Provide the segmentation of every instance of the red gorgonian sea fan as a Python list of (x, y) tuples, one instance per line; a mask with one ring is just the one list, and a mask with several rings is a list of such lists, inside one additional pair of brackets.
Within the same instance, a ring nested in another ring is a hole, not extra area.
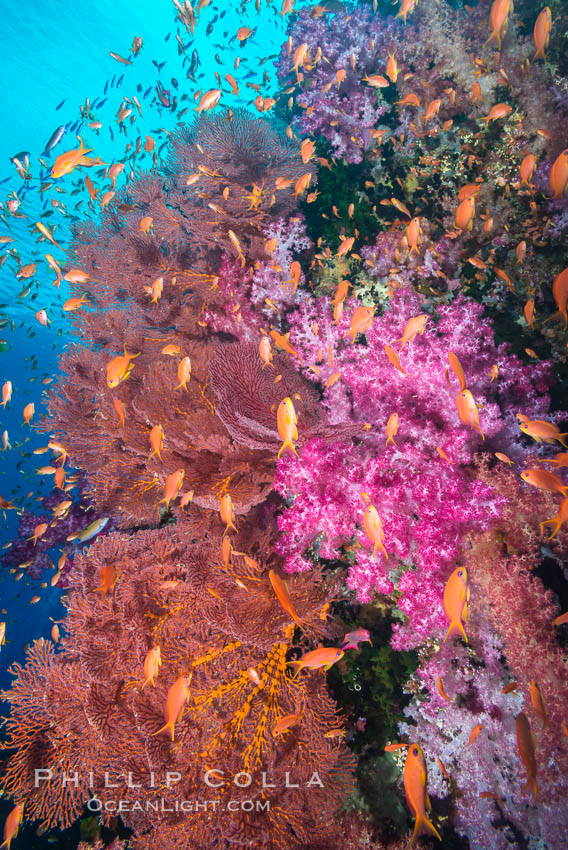
[[(49, 415), (40, 426), (65, 444), (74, 465), (87, 470), (87, 494), (99, 510), (114, 515), (118, 524), (127, 527), (139, 522), (159, 522), (161, 508), (171, 508), (182, 517), (186, 514), (174, 497), (171, 504), (164, 504), (166, 479), (174, 472), (184, 470), (183, 492), (193, 491), (193, 505), (217, 511), (221, 493), (229, 492), (237, 513), (246, 513), (250, 507), (263, 501), (271, 490), (277, 453), (281, 443), (276, 424), (276, 409), (283, 397), (292, 396), (300, 419), (299, 447), (311, 437), (320, 436), (330, 440), (359, 432), (359, 425), (330, 426), (313, 387), (295, 371), (286, 354), (276, 354), (273, 362), (281, 380), (275, 385), (273, 369), (264, 369), (255, 343), (231, 344), (219, 341), (184, 348), (183, 354), (191, 355), (192, 374), (185, 389), (179, 386), (176, 359), (161, 353), (163, 343), (137, 336), (128, 343), (128, 351), (138, 353), (130, 377), (111, 390), (107, 384), (105, 368), (111, 358), (108, 352), (72, 347), (59, 360), (62, 374), (47, 395)], [(154, 426), (161, 426), (163, 437), (160, 453), (153, 452), (149, 437)], [(114, 403), (120, 403), (124, 422)]]
[[(352, 786), (353, 759), (338, 732), (342, 726), (320, 670), (291, 676), (286, 666), (291, 648), (308, 649), (332, 634), (322, 610), (339, 589), (336, 581), (326, 582), (319, 572), (291, 578), (289, 592), (304, 629), (298, 645), (294, 623), (277, 599), (268, 576), (268, 568), (279, 569), (269, 533), (260, 531), (258, 517), (233, 540), (248, 555), (234, 554), (225, 567), (220, 556), (221, 534), (209, 533), (197, 544), (184, 526), (129, 535), (114, 534), (97, 541), (75, 560), (60, 650), (44, 639), (33, 644), (25, 668), (14, 665), (15, 683), (3, 696), (12, 704), (6, 747), (15, 751), (8, 760), (2, 783), (5, 792), (26, 803), (26, 815), (48, 827), (72, 823), (90, 798), (100, 801), (104, 823), (113, 816), (112, 801), (124, 800), (121, 817), (136, 833), (130, 845), (137, 850), (184, 848), (225, 848), (229, 842), (274, 850), (304, 848), (315, 838), (332, 840), (333, 815)], [(182, 715), (176, 714), (171, 729), (162, 730), (170, 687), (185, 675), (188, 698)], [(162, 664), (145, 687), (144, 664), (150, 650), (159, 646)], [(78, 784), (63, 784), (64, 774), (78, 773)], [(114, 587), (107, 588), (112, 570), (116, 570)]]

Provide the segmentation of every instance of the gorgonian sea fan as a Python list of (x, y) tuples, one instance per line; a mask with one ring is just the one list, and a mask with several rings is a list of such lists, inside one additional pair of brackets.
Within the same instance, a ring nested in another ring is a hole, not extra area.
[[(312, 836), (329, 837), (333, 814), (352, 786), (351, 771), (353, 761), (342, 739), (325, 736), (341, 723), (320, 671), (292, 678), (287, 670), (288, 651), (293, 647), (294, 625), (275, 596), (266, 570), (278, 568), (269, 533), (260, 531), (257, 519), (232, 540), (247, 556), (234, 553), (231, 564), (221, 565), (221, 534), (209, 533), (197, 544), (184, 526), (128, 536), (115, 533), (97, 542), (75, 559), (60, 648), (42, 640), (33, 644), (26, 667), (14, 666), (16, 681), (3, 696), (11, 703), (7, 747), (14, 750), (3, 777), (3, 788), (17, 799), (26, 798), (26, 814), (46, 826), (66, 826), (78, 816), (88, 798), (136, 800), (140, 804), (122, 812), (123, 821), (135, 830), (132, 848), (225, 848), (227, 840), (255, 842), (255, 846), (280, 850), (305, 847)], [(316, 574), (292, 579), (289, 591), (306, 630), (300, 644), (305, 648), (331, 635), (330, 627), (320, 615), (339, 587)], [(161, 732), (169, 688), (182, 674), (190, 678), (187, 706), (171, 737), (169, 731)], [(142, 687), (144, 658), (153, 646), (160, 646), (162, 663), (153, 686)], [(212, 804), (197, 811), (153, 810), (150, 804), (161, 797), (166, 801), (199, 799)], [(103, 595), (99, 590), (103, 571), (113, 565), (119, 574), (114, 589)], [(296, 712), (299, 716), (284, 735), (273, 732), (280, 719)], [(79, 785), (62, 787), (63, 773), (79, 772)], [(34, 784), (35, 770), (51, 771), (50, 781)], [(228, 800), (256, 802), (253, 810), (241, 805), (228, 811)], [(215, 767), (215, 789), (205, 783), (204, 774)], [(117, 787), (106, 787), (105, 771)], [(176, 777), (168, 790), (167, 772)], [(213, 800), (220, 800), (212, 820)]]

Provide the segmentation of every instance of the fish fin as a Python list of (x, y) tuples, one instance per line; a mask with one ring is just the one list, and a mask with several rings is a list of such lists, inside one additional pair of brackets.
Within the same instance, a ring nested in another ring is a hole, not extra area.
[(152, 733), (154, 736), (159, 734), (169, 729), (171, 730), (171, 738), (172, 742), (174, 741), (174, 737), (175, 723), (169, 722), (168, 721), (161, 729), (156, 732)]
[(435, 836), (441, 841), (441, 836), (426, 814), (417, 816), (413, 835), (410, 847), (414, 846), (419, 835), (427, 832)]
[(286, 450), (288, 448), (292, 450), (294, 454), (298, 457), (296, 450), (291, 441), (288, 440), (284, 442), (277, 455), (277, 459), (281, 456), (282, 452)]
[(539, 525), (541, 535), (544, 535), (544, 526), (548, 524), (555, 526), (554, 530), (551, 535), (546, 540), (551, 540), (557, 534), (561, 527), (561, 523), (556, 516), (554, 518), (544, 521), (542, 521)]
[(562, 447), (568, 448), (568, 446), (564, 440), (563, 438), (568, 436), (568, 432), (564, 432), (566, 433), (561, 433), (557, 435), (556, 434), (556, 439), (564, 446)]
[(292, 667), (294, 671), (294, 675), (293, 678), (295, 678), (302, 668), (303, 666), (301, 661), (290, 661), (292, 662), (288, 662), (288, 666)]
[(462, 623), (461, 621), (452, 620), (449, 628), (445, 638), (444, 639), (444, 643), (453, 634), (460, 634), (464, 639), (467, 644), (468, 642), (468, 638)]
[(525, 793), (531, 791), (533, 795), (534, 800), (535, 804), (537, 800), (537, 795), (538, 791), (536, 777), (532, 775), (528, 780), (524, 786), (523, 785), (522, 792)]

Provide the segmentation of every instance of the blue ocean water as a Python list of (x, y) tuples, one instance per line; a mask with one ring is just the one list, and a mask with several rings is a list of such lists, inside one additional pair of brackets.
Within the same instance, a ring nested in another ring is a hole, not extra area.
[[(39, 242), (34, 226), (39, 219), (52, 229), (56, 239), (66, 244), (72, 215), (82, 215), (73, 205), (87, 193), (72, 195), (74, 185), (88, 173), (63, 181), (67, 194), (60, 195), (69, 215), (46, 200), (39, 187), (49, 180), (49, 171), (38, 160), (55, 129), (64, 124), (67, 129), (56, 149), (44, 158), (49, 168), (58, 154), (77, 146), (76, 133), (109, 165), (124, 157), (127, 140), (115, 119), (124, 97), (137, 96), (143, 108), (128, 136), (130, 142), (149, 133), (156, 139), (158, 151), (168, 137), (158, 129), (174, 129), (181, 108), (189, 107), (183, 121), (193, 120), (195, 91), (216, 88), (215, 70), (223, 77), (232, 71), (236, 52), (241, 54), (241, 73), (251, 81), (261, 82), (264, 70), (277, 82), (272, 59), (261, 65), (258, 60), (279, 52), (285, 27), (275, 5), (263, 5), (258, 14), (252, 1), (239, 7), (212, 2), (202, 9), (193, 35), (176, 19), (177, 9), (171, 1), (98, 0), (87, 6), (62, 0), (42, 0), (23, 7), (5, 3), (2, 10), (2, 35), (7, 49), (0, 54), (1, 99), (0, 106), (0, 200), (0, 236), (11, 236), (15, 241), (0, 245), (0, 256), (9, 255), (0, 270), (0, 385), (11, 379), (14, 389), (11, 403), (0, 411), (0, 431), (6, 430), (12, 448), (0, 453), (0, 495), (28, 509), (52, 488), (52, 480), (38, 477), (35, 471), (50, 455), (32, 455), (33, 448), (46, 444), (46, 437), (21, 423), (23, 406), (34, 401), (37, 421), (43, 413), (41, 381), (56, 374), (58, 355), (73, 338), (61, 306), (69, 294), (63, 281), (59, 290), (53, 285), (54, 275), (43, 256), (49, 252), (62, 261), (64, 255), (46, 241)], [(49, 636), (53, 618), (63, 615), (58, 588), (40, 589), (38, 581), (18, 580), (4, 568), (0, 574), (0, 619), (7, 622), (7, 641), (0, 654), (0, 687), (7, 687), (11, 677), (5, 671), (14, 660), (23, 660), (23, 646), (41, 636)], [(18, 518), (13, 510), (0, 515), (0, 545), (8, 545), (16, 533)], [(256, 92), (242, 84), (240, 99), (223, 95), (224, 105), (250, 106)], [(104, 125), (99, 131), (79, 124), (86, 98), (90, 99), (93, 117)], [(178, 100), (177, 110), (165, 109), (155, 96), (158, 83)], [(15, 249), (24, 265), (33, 261), (38, 266), (33, 277), (23, 281), (15, 277), (18, 266)], [(238, 51), (237, 29), (245, 24), (258, 29), (243, 51)], [(19, 198), (24, 219), (7, 215), (7, 198)], [(21, 179), (11, 158), (23, 159), (29, 157), (29, 178)], [(42, 327), (35, 318), (36, 311), (45, 309), (52, 324)], [(195, 50), (199, 59), (193, 81), (186, 76)], [(143, 39), (142, 51), (134, 58), (130, 51), (135, 36)], [(111, 51), (133, 60), (130, 66), (118, 62), (109, 55)], [(38, 594), (41, 601), (30, 606), (30, 600)], [(182, 54), (176, 33), (184, 46)]]

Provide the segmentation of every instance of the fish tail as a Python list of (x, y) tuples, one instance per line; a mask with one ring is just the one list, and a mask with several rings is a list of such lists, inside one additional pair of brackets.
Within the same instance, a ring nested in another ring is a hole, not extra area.
[(567, 437), (568, 436), (568, 432), (564, 432), (557, 435), (556, 434), (556, 439), (560, 442), (563, 447), (568, 448), (568, 446), (564, 440), (563, 438)]
[(415, 827), (410, 847), (415, 845), (417, 838), (423, 833), (427, 832), (435, 836), (441, 841), (441, 836), (426, 814), (416, 816)]
[(276, 458), (280, 458), (281, 454), (288, 448), (292, 450), (294, 454), (298, 457), (297, 453), (294, 446), (290, 440), (286, 440), (283, 444), (279, 451)]
[(161, 729), (156, 732), (152, 733), (154, 736), (159, 734), (169, 729), (171, 730), (171, 737), (172, 743), (174, 740), (175, 721), (170, 721), (164, 725)]
[(551, 540), (557, 534), (561, 527), (561, 523), (557, 517), (556, 517), (549, 520), (543, 521), (539, 524), (540, 531), (541, 535), (544, 535), (544, 525), (549, 524), (555, 526), (554, 530), (551, 535), (546, 540)]
[(522, 792), (525, 793), (531, 791), (533, 795), (534, 801), (536, 804), (538, 790), (536, 778), (535, 776), (530, 776), (528, 780), (524, 786), (523, 785)]
[(500, 51), (501, 45), (501, 40), (500, 33), (497, 31), (493, 31), (490, 36), (484, 44), (484, 47), (488, 44), (496, 37), (498, 42), (498, 48)]
[(464, 639), (467, 644), (468, 642), (468, 638), (461, 620), (452, 620), (449, 628), (445, 638), (444, 639), (444, 644), (449, 637), (454, 634), (460, 634)]
[(290, 661), (292, 662), (288, 662), (288, 666), (292, 667), (294, 672), (294, 674), (293, 678), (295, 678), (303, 667), (303, 665), (301, 661)]

